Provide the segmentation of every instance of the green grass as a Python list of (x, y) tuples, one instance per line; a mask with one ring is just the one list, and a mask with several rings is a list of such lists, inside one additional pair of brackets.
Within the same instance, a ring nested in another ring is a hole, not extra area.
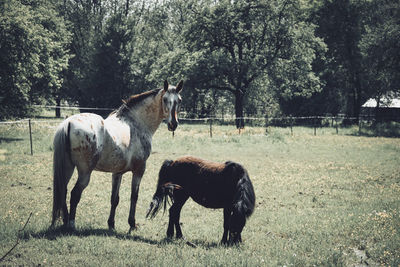
[[(267, 136), (264, 128), (247, 128), (239, 134), (235, 127), (213, 125), (213, 138), (209, 138), (208, 125), (180, 125), (174, 136), (162, 124), (153, 139), (153, 152), (148, 161), (146, 172), (141, 182), (136, 219), (140, 229), (127, 236), (131, 174), (124, 174), (120, 192), (121, 201), (116, 213), (116, 232), (108, 232), (107, 220), (110, 207), (111, 175), (107, 173), (93, 172), (90, 184), (84, 192), (77, 211), (77, 231), (49, 230), (52, 199), (52, 138), (57, 122), (32, 123), (34, 156), (30, 156), (28, 122), (16, 125), (0, 125), (0, 256), (4, 255), (16, 242), (18, 236), (19, 244), (0, 264), (11, 265), (58, 265), (71, 266), (78, 265), (119, 266), (123, 265), (144, 266), (313, 266), (371, 264), (398, 266), (400, 261), (400, 142), (397, 138), (367, 137), (357, 136), (358, 127), (339, 129), (339, 136), (333, 128), (320, 128), (315, 136), (312, 128), (295, 127), (291, 136), (289, 128), (278, 128), (270, 127)], [(203, 208), (191, 200), (184, 206), (181, 216), (183, 235), (198, 247), (193, 248), (178, 240), (165, 240), (168, 216), (161, 213), (153, 220), (145, 220), (145, 214), (155, 189), (158, 171), (163, 161), (168, 158), (172, 159), (189, 154), (220, 162), (231, 160), (239, 162), (247, 168), (253, 183), (257, 197), (255, 213), (248, 221), (242, 235), (244, 242), (240, 247), (226, 248), (218, 245), (222, 235), (222, 211)], [(32, 216), (24, 231), (19, 232), (32, 212)], [(361, 251), (367, 256), (360, 259), (354, 251)], [(70, 190), (76, 180), (76, 173), (69, 186)]]

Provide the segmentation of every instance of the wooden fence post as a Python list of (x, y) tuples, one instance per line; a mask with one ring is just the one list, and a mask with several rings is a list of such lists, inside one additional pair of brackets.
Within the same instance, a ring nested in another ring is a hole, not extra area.
[(339, 118), (335, 117), (335, 122), (336, 134), (338, 134), (338, 119)]
[(291, 136), (293, 136), (293, 119), (291, 115), (290, 117), (290, 124)]
[(30, 145), (31, 155), (33, 155), (33, 149), (32, 138), (31, 123), (31, 119), (28, 120), (29, 128), (30, 141)]
[(314, 129), (314, 136), (316, 136), (317, 121), (317, 119), (315, 118), (313, 119)]
[(209, 119), (210, 125), (210, 138), (212, 138), (212, 119), (211, 118)]

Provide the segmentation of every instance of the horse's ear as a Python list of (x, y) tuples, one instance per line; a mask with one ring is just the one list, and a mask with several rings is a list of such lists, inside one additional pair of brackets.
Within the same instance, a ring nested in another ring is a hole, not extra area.
[(169, 86), (168, 82), (166, 79), (164, 82), (164, 91), (166, 92), (168, 90)]
[(177, 86), (176, 88), (176, 92), (179, 93), (183, 88), (183, 80), (181, 80)]

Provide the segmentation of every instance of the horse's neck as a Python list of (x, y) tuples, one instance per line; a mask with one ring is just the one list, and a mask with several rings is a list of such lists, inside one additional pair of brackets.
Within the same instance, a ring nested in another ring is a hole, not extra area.
[(135, 116), (135, 120), (139, 122), (144, 127), (153, 135), (161, 123), (163, 119), (162, 102), (162, 96), (161, 91), (153, 97), (149, 97), (144, 100), (140, 105), (138, 105), (136, 109), (131, 111), (131, 115)]

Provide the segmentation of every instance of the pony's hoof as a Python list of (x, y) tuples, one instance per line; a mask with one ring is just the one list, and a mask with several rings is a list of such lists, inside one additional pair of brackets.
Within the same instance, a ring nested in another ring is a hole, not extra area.
[(68, 223), (67, 223), (64, 225), (67, 230), (72, 230), (72, 231), (76, 230), (75, 223), (75, 221), (73, 220), (69, 220)]

